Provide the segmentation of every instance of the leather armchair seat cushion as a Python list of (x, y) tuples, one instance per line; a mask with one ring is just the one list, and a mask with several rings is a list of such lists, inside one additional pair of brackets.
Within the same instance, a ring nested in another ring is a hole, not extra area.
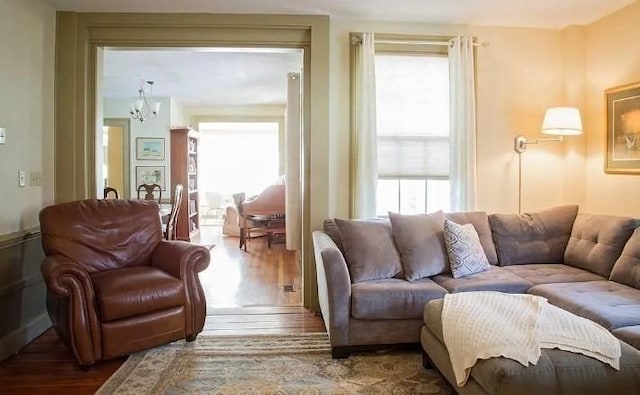
[(106, 322), (149, 313), (155, 311), (184, 305), (186, 301), (184, 282), (158, 269), (147, 266), (136, 266), (127, 268), (109, 270), (92, 274), (91, 278), (94, 286), (99, 313), (102, 322)]

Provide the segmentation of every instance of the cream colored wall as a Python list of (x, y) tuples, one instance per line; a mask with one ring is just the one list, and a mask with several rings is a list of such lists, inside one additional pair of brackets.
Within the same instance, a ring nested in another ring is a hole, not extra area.
[[(160, 112), (156, 118), (145, 120), (144, 124), (136, 120), (130, 120), (129, 148), (130, 179), (130, 198), (137, 198), (136, 166), (165, 166), (165, 190), (162, 191), (163, 200), (170, 199), (171, 191), (170, 127), (172, 125), (171, 114), (171, 102), (170, 98), (158, 98), (153, 99), (161, 102)], [(165, 160), (138, 160), (136, 150), (136, 139), (140, 137), (156, 137), (165, 139)], [(128, 118), (130, 105), (134, 98), (129, 99), (113, 98), (108, 98), (104, 100), (103, 114), (105, 118)]]
[(635, 3), (592, 24), (586, 29), (586, 98), (587, 114), (585, 127), (587, 140), (586, 159), (586, 201), (585, 208), (590, 212), (633, 216), (640, 217), (640, 206), (637, 198), (640, 194), (640, 175), (617, 175), (604, 173), (605, 127), (605, 106), (604, 91), (609, 88), (636, 82), (640, 82), (640, 52), (637, 47), (640, 42), (640, 2)]
[[(489, 46), (477, 49), (477, 104), (478, 156), (478, 208), (491, 212), (516, 212), (518, 204), (518, 158), (513, 149), (513, 138), (520, 133), (530, 138), (541, 137), (539, 132), (545, 108), (565, 104), (563, 81), (563, 34), (560, 30), (540, 29), (394, 23), (383, 23), (337, 19), (333, 18), (331, 25), (331, 90), (330, 181), (330, 213), (334, 216), (347, 217), (349, 209), (349, 32), (371, 31), (381, 33), (436, 35), (473, 34), (482, 42), (488, 42)], [(567, 159), (564, 146), (558, 143), (531, 147), (523, 156), (523, 210), (534, 210), (559, 204), (573, 202), (580, 199), (567, 193), (568, 181), (563, 166)]]
[[(0, 235), (32, 228), (38, 225), (38, 213), (41, 208), (52, 203), (54, 198), (53, 185), (53, 135), (55, 20), (55, 10), (40, 0), (0, 0), (0, 45), (3, 55), (0, 64), (0, 127), (6, 128), (6, 144), (0, 146), (0, 223)], [(43, 172), (43, 186), (30, 186), (29, 173), (33, 171)], [(27, 187), (18, 188), (18, 170), (27, 171)]]

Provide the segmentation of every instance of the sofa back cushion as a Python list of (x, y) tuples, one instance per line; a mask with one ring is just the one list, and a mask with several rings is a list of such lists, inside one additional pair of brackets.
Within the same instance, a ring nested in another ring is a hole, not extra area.
[(370, 280), (394, 278), (402, 273), (402, 266), (399, 253), (393, 239), (390, 222), (386, 221), (348, 220), (335, 218), (335, 222), (339, 231), (349, 272), (353, 283)]
[(632, 235), (625, 245), (620, 256), (616, 261), (614, 265), (610, 276), (610, 280), (625, 284), (635, 288), (640, 289), (640, 228), (636, 228)]
[(441, 210), (431, 214), (423, 214), (407, 215), (390, 212), (389, 217), (392, 227), (392, 233), (401, 256), (405, 279), (411, 281), (439, 274), (448, 271), (449, 262), (443, 236), (443, 222), (445, 218)]
[(341, 236), (340, 231), (335, 222), (334, 218), (328, 218), (323, 221), (323, 230), (334, 242), (340, 251), (344, 254), (344, 249)]
[(637, 221), (632, 218), (608, 215), (580, 214), (576, 218), (568, 245), (565, 252), (564, 259), (565, 264), (584, 269), (609, 278), (615, 262), (619, 258), (622, 251), (637, 225)]
[(494, 265), (498, 265), (498, 259), (495, 245), (494, 243), (487, 213), (478, 211), (479, 212), (465, 212), (445, 213), (445, 218), (462, 225), (467, 224), (472, 224), (476, 231), (489, 264)]
[(563, 263), (564, 254), (578, 210), (578, 205), (570, 205), (566, 206), (560, 206), (534, 213), (512, 214), (490, 214), (489, 218), (493, 239), (496, 247), (499, 264), (505, 266), (520, 264), (541, 263)]

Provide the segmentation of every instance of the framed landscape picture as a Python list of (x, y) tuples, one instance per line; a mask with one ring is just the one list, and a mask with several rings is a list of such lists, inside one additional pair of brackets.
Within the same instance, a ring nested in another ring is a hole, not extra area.
[(143, 184), (157, 184), (161, 186), (161, 190), (164, 191), (166, 190), (165, 179), (165, 166), (136, 166), (136, 186)]
[(606, 90), (605, 95), (607, 111), (606, 116), (606, 140), (605, 173), (640, 174), (640, 82)]
[(139, 160), (165, 160), (165, 138), (144, 138), (140, 137), (136, 139), (137, 154), (136, 158)]

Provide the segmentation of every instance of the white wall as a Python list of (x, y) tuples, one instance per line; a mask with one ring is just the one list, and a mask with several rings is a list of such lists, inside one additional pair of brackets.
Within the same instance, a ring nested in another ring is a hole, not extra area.
[[(154, 98), (155, 101), (161, 102), (160, 112), (156, 118), (146, 120), (142, 123), (137, 120), (130, 120), (130, 189), (132, 198), (137, 198), (136, 166), (165, 166), (165, 182), (166, 190), (162, 192), (163, 200), (171, 198), (171, 192), (170, 176), (171, 172), (170, 163), (170, 128), (173, 123), (171, 119), (171, 102), (170, 98)], [(136, 160), (136, 137), (156, 137), (165, 138), (165, 161), (147, 160)], [(133, 97), (129, 99), (120, 99), (108, 98), (104, 100), (104, 111), (103, 116), (106, 118), (130, 118), (129, 110), (131, 102), (135, 100)]]
[[(480, 41), (490, 43), (487, 47), (477, 49), (477, 104), (478, 154), (478, 209), (494, 212), (517, 212), (518, 158), (513, 149), (513, 138), (520, 133), (531, 138), (541, 137), (539, 132), (545, 108), (564, 104), (562, 34), (561, 30), (469, 26), (371, 22), (333, 18), (331, 25), (331, 82), (330, 189), (331, 193), (330, 216), (348, 217), (349, 210), (349, 32), (373, 31), (379, 33), (438, 35), (472, 34)], [(523, 210), (534, 210), (559, 204), (573, 202), (574, 196), (569, 202), (565, 186), (568, 182), (564, 171), (565, 155), (561, 144), (546, 144), (532, 147), (523, 155)]]
[[(53, 162), (54, 126), (53, 120), (54, 100), (55, 10), (40, 0), (0, 0), (0, 49), (2, 56), (0, 63), (0, 127), (6, 127), (6, 144), (0, 146), (0, 235), (27, 229), (38, 226), (38, 210), (54, 202), (53, 186), (54, 176)], [(29, 186), (29, 172), (43, 172), (43, 186)], [(25, 170), (27, 174), (27, 187), (18, 188), (18, 170)]]

